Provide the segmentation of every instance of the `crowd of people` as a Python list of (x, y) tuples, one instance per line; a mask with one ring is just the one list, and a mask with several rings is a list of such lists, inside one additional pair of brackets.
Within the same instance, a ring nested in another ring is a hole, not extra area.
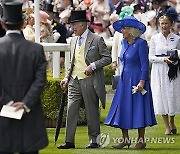
[[(68, 20), (71, 14), (71, 10), (87, 10), (87, 17), (89, 21), (88, 24), (91, 30), (106, 39), (113, 37), (115, 32), (111, 25), (114, 21), (115, 15), (117, 15), (121, 18), (123, 14), (129, 13), (126, 9), (123, 9), (123, 7), (128, 6), (133, 10), (132, 15), (147, 26), (147, 30), (145, 34), (144, 34), (147, 41), (149, 41), (151, 36), (157, 33), (158, 29), (157, 24), (155, 19), (156, 19), (158, 12), (164, 5), (173, 5), (176, 9), (179, 14), (180, 10), (178, 10), (179, 2), (175, 0), (147, 0), (143, 3), (138, 2), (131, 0), (65, 0), (40, 0), (40, 9), (48, 13), (49, 17), (42, 17), (49, 19), (48, 23), (52, 26), (53, 30), (55, 29), (52, 20), (54, 20), (61, 24), (66, 28), (66, 32), (63, 30), (63, 34), (67, 34), (65, 36), (59, 31), (61, 38), (65, 37), (64, 39), (69, 37), (73, 35), (72, 29), (69, 24)], [(34, 8), (34, 4), (33, 0), (24, 0), (23, 10), (25, 10), (28, 8)], [(115, 20), (119, 20), (117, 17)], [(51, 38), (49, 41), (53, 41)], [(28, 12), (27, 10), (27, 15), (29, 15)], [(50, 16), (50, 12), (52, 13)], [(149, 32), (152, 31), (152, 33)], [(45, 40), (40, 40), (43, 41)]]
[[(125, 15), (130, 14), (140, 21), (146, 25), (146, 32), (141, 36), (144, 38), (150, 43), (151, 36), (159, 32), (157, 17), (159, 11), (163, 6), (169, 5), (174, 7), (179, 14), (180, 12), (178, 5), (180, 7), (179, 1), (173, 0), (146, 0), (142, 1), (128, 0), (40, 0), (40, 36), (40, 42), (46, 42), (53, 43), (51, 42), (63, 43), (67, 43), (67, 38), (74, 36), (72, 28), (69, 23), (69, 21), (71, 14), (71, 10), (87, 10), (86, 13), (88, 20), (88, 25), (90, 30), (95, 33), (101, 36), (105, 39), (115, 40), (116, 33), (112, 26), (113, 22), (121, 19)], [(23, 1), (23, 10), (26, 17), (26, 21), (23, 28), (23, 33), (26, 39), (33, 41), (35, 41), (34, 18), (34, 0), (20, 0)], [(171, 28), (173, 32), (179, 35), (179, 23), (180, 25), (179, 19), (174, 23), (174, 27)], [(63, 66), (65, 59), (65, 53), (60, 51), (60, 58), (61, 66)], [(52, 58), (51, 53), (45, 53), (49, 62)], [(113, 59), (113, 63), (115, 69), (118, 64), (119, 65), (118, 61)], [(112, 51), (112, 57), (117, 57), (117, 52)], [(1, 36), (5, 35), (2, 31)], [(49, 67), (51, 67), (51, 61), (50, 65), (48, 62)], [(117, 73), (121, 72), (118, 69)]]
[[(180, 19), (179, 0), (152, 0), (148, 1), (118, 0), (41, 0), (39, 16), (40, 18), (40, 42), (54, 43), (67, 43), (67, 38), (71, 37), (70, 48), (70, 67), (65, 77), (60, 84), (61, 88), (66, 91), (67, 88), (68, 102), (66, 124), (66, 133), (65, 144), (58, 146), (57, 149), (66, 149), (75, 148), (75, 135), (77, 124), (78, 115), (80, 107), (84, 107), (86, 111), (88, 130), (89, 143), (85, 148), (100, 148), (100, 143), (98, 136), (100, 135), (99, 102), (100, 99), (102, 108), (105, 108), (106, 96), (103, 67), (112, 63), (112, 67), (120, 77), (112, 102), (110, 109), (104, 124), (111, 127), (120, 128), (122, 132), (122, 141), (119, 145), (114, 145), (113, 148), (120, 149), (131, 146), (131, 142), (128, 132), (131, 129), (138, 129), (137, 143), (135, 145), (135, 149), (143, 149), (146, 147), (145, 134), (146, 127), (157, 125), (155, 114), (162, 115), (165, 126), (165, 135), (177, 134), (177, 130), (175, 120), (175, 115), (180, 113), (180, 59)], [(42, 46), (35, 42), (35, 32), (34, 25), (35, 20), (33, 0), (3, 0), (1, 9), (0, 43), (2, 47), (0, 51), (0, 109), (5, 105), (12, 106), (17, 110), (24, 109), (23, 118), (19, 121), (12, 119), (0, 117), (0, 154), (12, 154), (15, 152), (22, 154), (38, 154), (39, 149), (44, 148), (48, 143), (43, 117), (42, 107), (40, 101), (40, 95), (45, 84), (46, 76), (46, 69), (51, 67), (51, 53), (44, 54)], [(113, 39), (112, 52), (107, 49), (104, 39)], [(64, 52), (60, 52), (61, 65), (64, 64), (65, 56)], [(34, 139), (30, 137), (34, 136), (38, 137)], [(18, 138), (19, 142), (14, 141)], [(31, 121), (35, 121), (36, 125)]]

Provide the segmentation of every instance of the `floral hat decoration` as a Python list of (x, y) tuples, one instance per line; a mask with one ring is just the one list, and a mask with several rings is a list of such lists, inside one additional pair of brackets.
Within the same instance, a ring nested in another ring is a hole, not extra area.
[(125, 17), (127, 16), (131, 16), (133, 14), (134, 8), (130, 6), (126, 6), (122, 8), (121, 11), (119, 15), (119, 19), (121, 20)]
[(121, 33), (122, 28), (127, 27), (133, 27), (139, 29), (142, 33), (143, 34), (145, 32), (146, 28), (146, 26), (141, 22), (136, 19), (137, 18), (132, 17), (132, 16), (134, 9), (132, 6), (125, 6), (124, 8), (123, 6), (121, 13), (119, 15), (119, 19), (121, 19), (113, 23), (113, 28), (117, 31)]

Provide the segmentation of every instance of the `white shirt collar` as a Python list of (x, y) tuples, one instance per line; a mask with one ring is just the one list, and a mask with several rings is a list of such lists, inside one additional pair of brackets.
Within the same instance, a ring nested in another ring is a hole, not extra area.
[[(81, 36), (83, 40), (87, 38), (87, 35), (89, 31), (88, 27), (83, 34)], [(79, 37), (80, 37), (80, 36), (79, 35)]]
[(21, 31), (19, 30), (9, 30), (5, 33), (7, 34), (14, 33), (21, 34)]

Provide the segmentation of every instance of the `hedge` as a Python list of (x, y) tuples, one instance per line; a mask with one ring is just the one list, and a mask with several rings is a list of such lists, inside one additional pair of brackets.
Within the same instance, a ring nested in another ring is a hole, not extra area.
[[(56, 127), (56, 122), (58, 118), (59, 109), (61, 100), (62, 92), (63, 92), (61, 88), (60, 87), (60, 79), (58, 79), (48, 78), (47, 82), (41, 96), (41, 99), (45, 116), (46, 120), (46, 126), (49, 127)], [(86, 124), (86, 122), (85, 109), (83, 109), (81, 108), (80, 110), (78, 122), (78, 125)], [(67, 101), (66, 99), (66, 104), (63, 115), (63, 119), (62, 126), (65, 126), (66, 113), (67, 109)]]
[(104, 69), (105, 83), (107, 85), (111, 85), (112, 83), (112, 77), (115, 73), (115, 70), (112, 69), (112, 65), (107, 65), (109, 66), (105, 66)]

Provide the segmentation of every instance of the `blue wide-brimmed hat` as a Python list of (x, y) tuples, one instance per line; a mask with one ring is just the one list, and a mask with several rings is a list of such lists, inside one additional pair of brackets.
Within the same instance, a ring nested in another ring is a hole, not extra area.
[(124, 19), (120, 20), (117, 21), (113, 23), (113, 28), (117, 31), (121, 33), (122, 28), (127, 27), (131, 27), (139, 29), (142, 33), (142, 34), (146, 31), (146, 27), (143, 23), (139, 21), (134, 17), (130, 16), (126, 16)]

